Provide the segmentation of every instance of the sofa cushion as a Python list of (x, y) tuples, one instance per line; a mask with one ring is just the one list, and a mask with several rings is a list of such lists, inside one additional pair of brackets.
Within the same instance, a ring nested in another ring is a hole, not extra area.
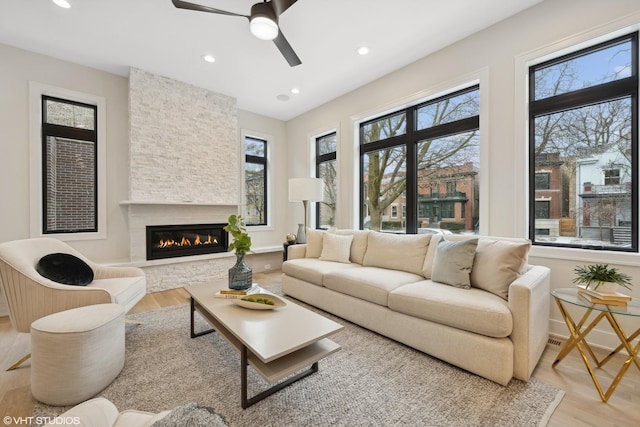
[(125, 307), (125, 312), (127, 312), (138, 302), (140, 298), (146, 294), (146, 276), (135, 276), (131, 277), (123, 277), (96, 279), (86, 287), (93, 288), (104, 289), (112, 296), (112, 302), (116, 303)]
[(476, 252), (475, 260), (471, 274), (471, 286), (485, 290), (506, 299), (508, 298), (508, 289), (510, 284), (522, 274), (527, 264), (529, 251), (531, 244), (530, 240), (522, 239), (520, 241), (500, 240), (485, 238), (480, 238)]
[(323, 244), (323, 237), (326, 232), (321, 230), (309, 229), (306, 230), (307, 244), (305, 256), (307, 258), (319, 258), (322, 252)]
[(349, 269), (335, 270), (324, 275), (323, 285), (329, 289), (384, 306), (387, 305), (388, 292), (400, 286), (418, 281), (423, 280), (422, 276), (407, 272), (373, 267), (363, 267), (359, 266), (359, 268)]
[(342, 269), (361, 267), (359, 264), (348, 264), (329, 261), (323, 261), (316, 258), (300, 258), (286, 261), (282, 265), (282, 272), (287, 275), (298, 279), (306, 281), (319, 286), (323, 286), (323, 276), (327, 273)]
[(495, 295), (480, 289), (462, 289), (434, 282), (430, 280), (425, 280), (409, 284), (397, 288), (389, 293), (388, 307), (392, 310), (416, 317), (475, 333), (498, 338), (510, 336), (513, 328), (513, 318), (506, 301)]
[(377, 232), (371, 232), (368, 237), (368, 241), (367, 250), (364, 257), (363, 265), (403, 271), (416, 274), (421, 276), (425, 256), (431, 239), (431, 235), (399, 235)]
[(365, 254), (367, 249), (368, 241), (369, 230), (336, 230), (336, 234), (341, 235), (349, 235), (353, 236), (353, 240), (351, 246), (350, 261), (359, 264), (363, 264)]
[(449, 241), (445, 239), (438, 242), (434, 258), (434, 263), (431, 278), (434, 281), (466, 289), (471, 288), (470, 277), (474, 261), (476, 249), (478, 243), (478, 239), (471, 239), (457, 242), (453, 241)]
[(350, 263), (350, 252), (353, 239), (353, 236), (345, 235), (344, 236), (330, 233), (325, 233), (323, 236), (323, 248), (319, 260), (332, 261), (344, 263)]

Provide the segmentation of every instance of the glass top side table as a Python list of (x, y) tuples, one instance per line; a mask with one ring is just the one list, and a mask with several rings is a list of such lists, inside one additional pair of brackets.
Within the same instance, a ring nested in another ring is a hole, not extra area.
[[(580, 296), (576, 288), (561, 288), (550, 291), (569, 330), (570, 337), (561, 349), (552, 365), (553, 369), (573, 348), (577, 348), (603, 402), (607, 401), (632, 363), (640, 370), (640, 359), (638, 355), (640, 348), (640, 343), (633, 347), (632, 342), (640, 333), (640, 328), (630, 335), (626, 335), (618, 323), (616, 316), (631, 316), (640, 319), (640, 299), (634, 298), (622, 306), (591, 303)], [(596, 358), (586, 339), (587, 334), (603, 319), (607, 319), (621, 343), (618, 347), (611, 352), (601, 361)], [(604, 393), (589, 359), (595, 362), (596, 367), (601, 367), (624, 348), (630, 356), (624, 362), (618, 373), (607, 390)], [(577, 325), (566, 308), (565, 304), (575, 305), (587, 309)], [(594, 319), (586, 326), (587, 320), (593, 312), (597, 313)]]

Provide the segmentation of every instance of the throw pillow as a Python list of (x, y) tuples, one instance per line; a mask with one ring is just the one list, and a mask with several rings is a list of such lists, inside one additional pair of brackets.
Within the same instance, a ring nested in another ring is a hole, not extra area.
[(370, 232), (369, 230), (358, 230), (345, 229), (341, 230), (336, 230), (335, 233), (339, 235), (349, 235), (353, 236), (353, 240), (351, 246), (350, 262), (359, 264), (363, 264), (368, 244), (368, 236)]
[(89, 265), (79, 258), (73, 255), (65, 253), (53, 253), (45, 256), (40, 259), (36, 266), (36, 271), (44, 277), (56, 282), (69, 285), (85, 286), (93, 281), (94, 275), (93, 271)]
[(476, 256), (471, 274), (471, 286), (485, 290), (508, 300), (508, 291), (509, 285), (521, 275), (528, 262), (528, 255), (531, 244), (529, 240), (515, 241), (499, 240), (480, 238), (476, 252)]
[(328, 233), (324, 232), (326, 231), (311, 229), (307, 228), (306, 232), (307, 242), (305, 257), (308, 258), (319, 258), (322, 252), (323, 244), (323, 235)]
[(326, 261), (332, 261), (344, 263), (350, 263), (350, 254), (353, 237), (354, 236), (348, 235), (343, 236), (329, 233), (325, 233), (323, 237), (323, 246), (321, 255), (318, 259)]
[(478, 239), (472, 239), (461, 241), (450, 241), (443, 239), (438, 244), (435, 254), (434, 259), (431, 278), (434, 281), (461, 288), (467, 289), (471, 287), (470, 280), (470, 274), (472, 270)]

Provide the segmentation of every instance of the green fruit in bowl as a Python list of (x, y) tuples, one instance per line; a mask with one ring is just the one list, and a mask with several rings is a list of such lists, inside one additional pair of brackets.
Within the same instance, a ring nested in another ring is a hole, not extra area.
[(243, 297), (242, 300), (245, 301), (254, 303), (258, 303), (268, 305), (275, 305), (275, 304), (271, 299), (263, 297), (259, 297), (250, 296), (246, 297)]

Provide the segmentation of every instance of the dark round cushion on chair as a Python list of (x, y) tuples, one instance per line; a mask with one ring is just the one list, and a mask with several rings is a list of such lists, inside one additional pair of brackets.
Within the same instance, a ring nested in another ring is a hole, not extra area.
[(44, 277), (56, 282), (69, 285), (85, 286), (93, 281), (94, 275), (93, 271), (89, 265), (79, 258), (73, 255), (64, 253), (53, 253), (45, 256), (40, 259), (36, 266), (36, 271)]

